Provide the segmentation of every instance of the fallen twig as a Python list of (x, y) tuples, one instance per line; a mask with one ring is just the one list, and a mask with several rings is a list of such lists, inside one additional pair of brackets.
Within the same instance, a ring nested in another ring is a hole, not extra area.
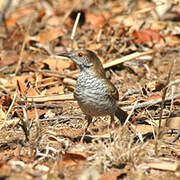
[[(159, 118), (159, 125), (157, 131), (157, 136), (155, 138), (155, 153), (157, 157), (158, 154), (158, 141), (160, 138), (161, 123), (162, 119), (163, 111), (164, 109), (166, 96), (168, 88), (168, 84), (169, 84), (172, 71), (173, 67), (175, 63), (175, 60), (172, 61), (174, 62), (172, 62), (169, 70), (167, 79), (166, 84), (166, 86), (163, 90), (162, 95), (161, 108)], [(171, 97), (174, 99), (174, 96)]]
[(31, 97), (27, 97), (27, 101), (30, 102), (42, 102), (51, 101), (55, 101), (70, 100), (74, 100), (74, 98), (73, 93), (71, 93), (69, 94), (54, 95), (50, 96), (39, 96)]
[[(63, 106), (58, 104), (36, 104), (36, 108), (52, 108), (50, 109), (55, 108), (63, 108)], [(24, 105), (20, 105), (18, 106), (13, 107), (15, 108), (22, 108), (26, 106)], [(31, 104), (29, 104), (28, 107), (25, 108), (29, 108), (30, 107), (31, 108), (35, 106)]]
[(76, 17), (76, 18), (73, 28), (71, 36), (71, 47), (73, 50), (74, 39), (77, 27), (80, 17), (81, 13), (78, 13)]
[(15, 74), (16, 76), (20, 68), (22, 62), (24, 49), (25, 49), (25, 46), (29, 31), (32, 24), (33, 19), (33, 15), (30, 19), (30, 21), (27, 28), (24, 38), (21, 50), (19, 57), (18, 63), (15, 71)]
[[(135, 109), (142, 108), (149, 106), (149, 107), (154, 105), (157, 104), (161, 103), (162, 102), (162, 98), (159, 98), (155, 100), (150, 100), (146, 102), (138, 104), (135, 108)], [(170, 101), (170, 100), (180, 98), (180, 93), (178, 94), (173, 95), (175, 96), (167, 97), (165, 100), (165, 102)], [(134, 106), (128, 106), (126, 107), (122, 107), (122, 109), (126, 111), (130, 111), (133, 107)]]
[(112, 61), (108, 62), (104, 64), (103, 65), (104, 69), (117, 65), (124, 62), (129, 61), (133, 59), (137, 58), (141, 56), (144, 56), (145, 55), (154, 53), (154, 51), (152, 50), (144, 52), (136, 52), (129, 55), (125, 56), (121, 58), (116, 59)]

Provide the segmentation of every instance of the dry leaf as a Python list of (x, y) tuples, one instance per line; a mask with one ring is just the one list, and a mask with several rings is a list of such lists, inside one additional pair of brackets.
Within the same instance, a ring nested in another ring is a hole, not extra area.
[(33, 13), (33, 6), (30, 7), (32, 8), (22, 7), (18, 9), (12, 14), (11, 15), (7, 20), (6, 18), (6, 25), (9, 27), (15, 26), (20, 19), (24, 17), (31, 17)]
[(139, 0), (137, 3), (137, 8), (138, 10), (142, 9), (142, 10), (146, 8), (154, 7), (154, 5), (152, 1), (143, 0)]
[[(27, 110), (27, 115), (28, 119), (35, 119), (36, 117), (36, 113), (34, 109), (30, 110)], [(46, 113), (47, 110), (39, 109), (37, 109), (37, 113), (39, 117), (40, 116)]]
[(142, 125), (136, 125), (136, 129), (143, 135), (144, 134), (146, 134), (153, 131), (152, 127), (153, 128), (151, 125), (140, 124)]
[(21, 96), (23, 97), (26, 96), (24, 97), (32, 96), (30, 97), (35, 96), (39, 95), (38, 94), (37, 92), (34, 88), (30, 87), (26, 87), (28, 86), (24, 84), (26, 83), (20, 82), (22, 81), (17, 80), (17, 86)]
[(167, 171), (176, 171), (180, 169), (180, 163), (178, 161), (176, 162), (160, 161), (155, 162), (147, 163), (147, 166), (150, 168), (162, 170)]
[(64, 166), (62, 167), (67, 166), (71, 166), (78, 165), (78, 164), (83, 162), (87, 159), (88, 155), (87, 153), (78, 151), (68, 151), (70, 152), (66, 152), (66, 154), (64, 156), (64, 160), (59, 163), (59, 166)]
[(118, 176), (120, 176), (121, 173), (119, 172), (114, 172), (116, 173), (111, 173), (102, 175), (99, 179), (100, 180), (115, 180), (119, 179)]
[(64, 68), (65, 69), (68, 68), (74, 63), (70, 60), (64, 60), (60, 58), (57, 59), (53, 58), (48, 58), (42, 61), (42, 62), (49, 65), (49, 68), (53, 71), (57, 71), (62, 72)]
[(38, 32), (40, 33), (36, 36), (34, 36), (28, 37), (28, 41), (32, 40), (35, 41), (40, 42), (42, 44), (47, 44), (47, 43), (60, 37), (63, 36), (63, 33), (61, 29), (59, 28), (50, 28), (45, 30)]
[(102, 27), (106, 24), (107, 21), (110, 16), (110, 14), (108, 14), (108, 13), (104, 15), (107, 17), (104, 17), (104, 16), (100, 14), (96, 14), (91, 12), (87, 12), (86, 15), (86, 22), (92, 24), (95, 29), (98, 29)]
[(158, 41), (161, 39), (161, 36), (159, 32), (155, 30), (151, 29), (145, 29), (143, 30), (137, 31), (135, 30), (132, 34), (133, 37), (136, 38), (135, 42), (138, 43), (144, 43)]
[(9, 51), (5, 50), (7, 51), (1, 51), (0, 54), (0, 66), (4, 66), (11, 65), (17, 62), (19, 58), (16, 52), (14, 51)]

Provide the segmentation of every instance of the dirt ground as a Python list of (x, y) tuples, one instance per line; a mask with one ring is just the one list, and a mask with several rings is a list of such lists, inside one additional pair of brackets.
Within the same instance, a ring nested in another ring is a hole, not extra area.
[[(39, 1), (33, 0), (17, 1), (7, 0), (1, 2), (0, 27), (0, 124), (1, 131), (0, 140), (0, 180), (33, 179), (48, 180), (74, 179), (83, 180), (110, 180), (123, 179), (132, 180), (137, 179), (162, 180), (173, 180), (180, 179), (180, 138), (174, 139), (180, 129), (180, 2), (176, 0), (113, 0), (43, 0)], [(70, 60), (57, 56), (57, 54), (71, 51), (85, 47), (95, 52), (102, 62), (108, 79), (115, 85), (119, 93), (119, 106), (128, 113), (132, 120), (121, 126), (117, 119), (115, 131), (109, 126), (111, 117), (95, 117), (85, 137), (85, 141), (82, 145), (79, 142), (87, 124), (85, 117), (74, 98), (73, 93), (80, 68)]]

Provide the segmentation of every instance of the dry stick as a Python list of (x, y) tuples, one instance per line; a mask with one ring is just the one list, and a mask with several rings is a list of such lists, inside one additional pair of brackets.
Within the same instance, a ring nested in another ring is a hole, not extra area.
[[(149, 106), (153, 106), (154, 105), (162, 102), (162, 98), (159, 98), (155, 100), (150, 100), (147, 102), (141, 103), (136, 106), (135, 109), (142, 108)], [(170, 101), (170, 100), (180, 98), (180, 93), (175, 95), (174, 95), (165, 99), (165, 102)], [(126, 111), (130, 111), (133, 107), (134, 106), (127, 106), (125, 107), (121, 107), (122, 109)]]
[(125, 126), (129, 120), (137, 105), (138, 101), (138, 99), (134, 104), (132, 109), (131, 110), (131, 111), (126, 119), (126, 120), (123, 126)]
[[(124, 127), (127, 123), (132, 115), (137, 105), (138, 101), (138, 99), (134, 104), (132, 109), (131, 110), (131, 111), (128, 116), (123, 126)], [(131, 125), (135, 130), (136, 131), (141, 142), (143, 142), (143, 138), (142, 135), (139, 130), (137, 130), (135, 126), (132, 124)]]
[(55, 95), (49, 96), (39, 96), (31, 97), (27, 97), (27, 101), (30, 102), (39, 102), (54, 101), (58, 101), (62, 100), (60, 101), (65, 100), (74, 100), (74, 98), (73, 93), (70, 93), (68, 94)]
[(17, 66), (15, 73), (16, 76), (20, 68), (23, 56), (23, 52), (25, 47), (26, 42), (29, 31), (32, 24), (33, 16), (32, 16), (28, 25), (27, 30), (25, 34), (25, 35), (22, 46), (19, 58)]
[[(64, 106), (57, 104), (36, 104), (36, 108), (52, 108), (50, 109), (55, 108), (61, 108), (61, 110)], [(19, 105), (17, 106), (13, 107), (16, 109), (25, 107), (25, 105)], [(35, 105), (29, 104), (28, 107), (31, 107)]]
[(112, 61), (108, 62), (104, 64), (103, 65), (103, 66), (105, 69), (116, 65), (130, 60), (137, 58), (141, 56), (142, 56), (154, 53), (154, 51), (152, 50), (144, 52), (136, 52), (129, 55), (125, 56), (121, 58), (116, 59)]
[(17, 92), (15, 92), (12, 102), (7, 112), (6, 117), (6, 121), (7, 119), (9, 114), (15, 102), (17, 96)]
[[(173, 68), (174, 62), (175, 64), (175, 60), (173, 60), (173, 62), (171, 64), (168, 75), (167, 79), (166, 86), (163, 91), (162, 97), (161, 108), (159, 120), (159, 124), (157, 132), (157, 135), (155, 139), (155, 153), (157, 157), (158, 153), (158, 147), (157, 149), (158, 145), (158, 141), (160, 137), (160, 132), (162, 117), (163, 112), (164, 108), (166, 95), (168, 87), (169, 81), (170, 81), (171, 73)], [(174, 99), (174, 96), (173, 97)]]
[(173, 84), (171, 88), (172, 90), (171, 89), (172, 94), (171, 92), (171, 97), (173, 97), (171, 100), (170, 110), (169, 117), (172, 112), (173, 108), (174, 97), (175, 87)]
[(35, 114), (36, 130), (37, 130), (36, 133), (36, 139), (35, 137), (36, 141), (35, 144), (36, 142), (36, 148), (40, 146), (40, 138), (41, 140), (40, 133), (40, 127), (39, 114), (38, 113), (36, 104), (33, 102)]
[(73, 47), (74, 39), (77, 27), (80, 17), (81, 13), (78, 13), (76, 17), (76, 18), (73, 28), (71, 36), (71, 49), (73, 49)]
[(144, 8), (140, 10), (138, 10), (134, 13), (137, 14), (141, 14), (149, 12), (155, 9), (155, 6), (152, 7)]
[(97, 42), (100, 42), (101, 37), (103, 29), (101, 27), (100, 29), (97, 36)]
[(29, 140), (29, 131), (30, 131), (28, 123), (28, 118), (26, 110), (26, 109), (25, 105), (24, 107), (22, 107), (24, 118), (22, 118), (24, 119), (20, 118), (22, 125), (20, 125), (25, 135), (25, 141), (28, 142)]

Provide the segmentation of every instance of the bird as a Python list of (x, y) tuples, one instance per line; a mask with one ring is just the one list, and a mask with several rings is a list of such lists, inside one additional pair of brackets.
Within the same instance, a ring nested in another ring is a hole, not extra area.
[(93, 117), (104, 116), (109, 115), (111, 118), (110, 124), (113, 130), (115, 128), (115, 122), (114, 115), (120, 120), (121, 124), (123, 124), (128, 116), (127, 112), (123, 111), (118, 105), (119, 95), (117, 88), (114, 86), (110, 80), (106, 78), (105, 71), (102, 64), (100, 60), (94, 52), (90, 50), (86, 49), (78, 49), (80, 50), (75, 50), (71, 52), (57, 54), (60, 56), (68, 58), (75, 62), (79, 66), (80, 70), (79, 76), (78, 76), (74, 91), (74, 97), (77, 101), (80, 108), (85, 115), (85, 118), (88, 122), (83, 134), (80, 139), (80, 143), (84, 143), (84, 138), (90, 125), (92, 121)]

